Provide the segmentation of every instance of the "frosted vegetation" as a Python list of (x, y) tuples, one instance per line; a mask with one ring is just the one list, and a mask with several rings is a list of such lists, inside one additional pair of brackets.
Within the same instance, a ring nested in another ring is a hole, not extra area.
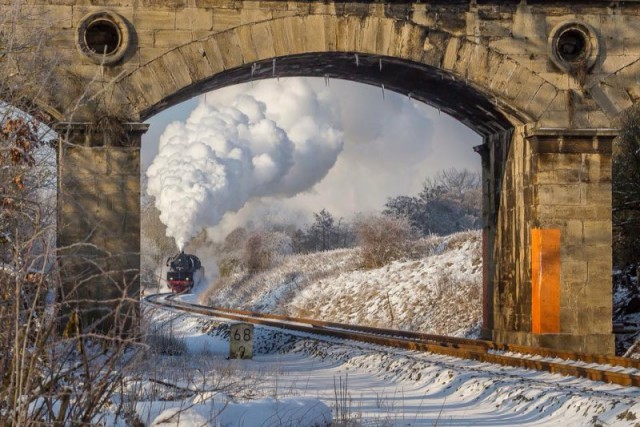
[(363, 251), (361, 247), (287, 256), (270, 268), (251, 274), (243, 269), (216, 280), (201, 297), (201, 301), (211, 305), (232, 307), (349, 323), (461, 336), (477, 336), (481, 312), (481, 287), (482, 275), (481, 252), (481, 235), (479, 231), (468, 231), (443, 237), (433, 236), (407, 243), (405, 256), (386, 265), (370, 269), (363, 267)]

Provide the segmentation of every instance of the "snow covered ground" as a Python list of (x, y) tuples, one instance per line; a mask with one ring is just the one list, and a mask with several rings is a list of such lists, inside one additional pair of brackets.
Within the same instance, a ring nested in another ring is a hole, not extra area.
[(157, 333), (171, 334), (182, 350), (181, 355), (158, 355), (139, 367), (140, 371), (130, 383), (130, 395), (136, 395), (135, 412), (145, 425), (216, 426), (300, 426), (327, 425), (331, 416), (335, 425), (372, 426), (410, 426), (458, 425), (480, 426), (549, 425), (579, 426), (588, 425), (615, 426), (636, 426), (640, 419), (640, 388), (628, 388), (585, 380), (440, 356), (335, 340), (329, 342), (290, 335), (265, 327), (255, 327), (254, 360), (228, 360), (228, 325), (198, 316), (145, 307), (145, 318), (158, 327)]
[(417, 249), (420, 255), (411, 260), (394, 262), (382, 268), (367, 270), (359, 268), (359, 248), (345, 249), (286, 257), (278, 267), (250, 276), (240, 273), (220, 281), (203, 294), (202, 302), (209, 305), (245, 309), (365, 325), (385, 327), (448, 335), (474, 337), (478, 335), (481, 316), (482, 257), (481, 250), (481, 232), (469, 231), (442, 237), (435, 236), (421, 240)]
[[(150, 356), (137, 366), (129, 381), (128, 399), (137, 418), (146, 425), (213, 426), (320, 426), (329, 424), (343, 426), (473, 426), (554, 425), (640, 426), (640, 390), (556, 375), (358, 343), (348, 343), (335, 339), (330, 342), (256, 326), (253, 360), (228, 360), (228, 323), (144, 306), (145, 319), (151, 327), (149, 332), (165, 339), (151, 344)], [(422, 255), (373, 270), (359, 268), (358, 248), (286, 257), (279, 266), (249, 277), (238, 272), (209, 288), (196, 286), (194, 294), (179, 297), (187, 301), (346, 322), (471, 337), (477, 335), (481, 306), (481, 233), (467, 232), (423, 240)]]

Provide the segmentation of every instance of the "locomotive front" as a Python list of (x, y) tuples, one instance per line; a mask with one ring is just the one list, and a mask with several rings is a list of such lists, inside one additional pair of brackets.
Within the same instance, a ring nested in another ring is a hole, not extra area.
[(173, 257), (168, 258), (166, 264), (168, 268), (167, 275), (167, 281), (170, 288), (173, 293), (183, 293), (188, 292), (194, 287), (194, 274), (202, 268), (199, 258), (191, 254), (185, 254), (183, 250), (180, 253)]

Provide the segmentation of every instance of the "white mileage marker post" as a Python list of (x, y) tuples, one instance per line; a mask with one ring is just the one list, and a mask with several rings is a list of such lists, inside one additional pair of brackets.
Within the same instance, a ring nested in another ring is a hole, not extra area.
[(247, 323), (235, 323), (230, 326), (229, 338), (230, 348), (229, 359), (252, 359), (253, 353), (253, 341), (254, 325)]

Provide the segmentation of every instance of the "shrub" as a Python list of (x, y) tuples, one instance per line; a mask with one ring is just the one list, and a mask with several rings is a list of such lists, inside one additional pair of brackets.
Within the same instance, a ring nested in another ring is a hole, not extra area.
[(408, 255), (410, 248), (409, 241), (411, 233), (411, 228), (407, 219), (403, 217), (393, 217), (389, 216), (373, 215), (362, 219), (358, 222), (357, 227), (358, 240), (361, 248), (361, 258), (362, 266), (366, 268), (379, 268), (389, 263), (394, 260), (402, 258)]
[(283, 233), (277, 232), (266, 232), (256, 232), (252, 234), (247, 238), (245, 246), (245, 263), (249, 274), (254, 274), (272, 267), (281, 261), (287, 255), (292, 253), (292, 245), (291, 238)]

